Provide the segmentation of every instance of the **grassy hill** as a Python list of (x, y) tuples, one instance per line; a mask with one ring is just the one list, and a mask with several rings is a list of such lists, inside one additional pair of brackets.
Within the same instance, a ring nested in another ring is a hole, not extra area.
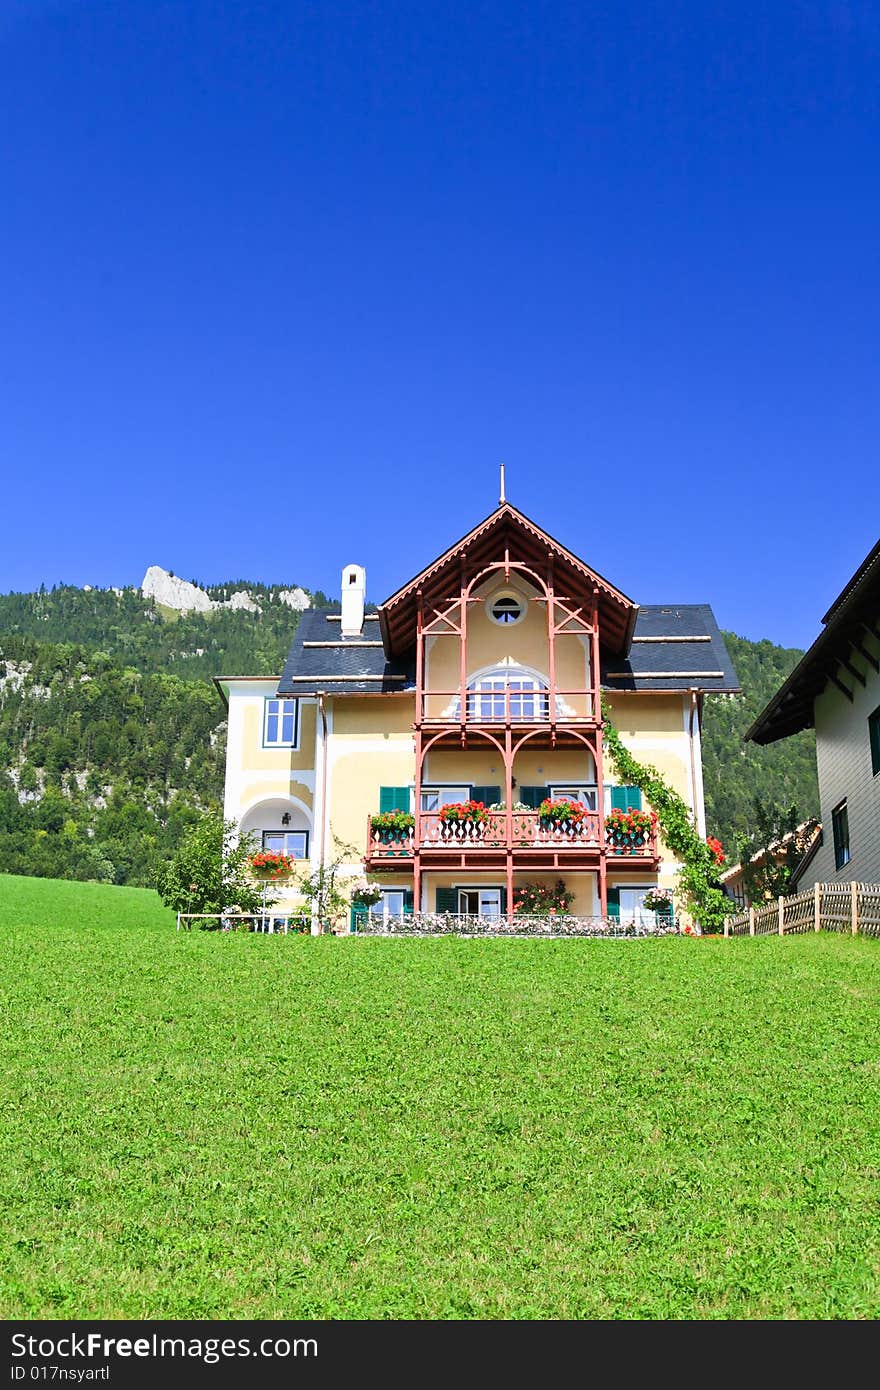
[(152, 892), (0, 876), (2, 1102), (0, 1193), (7, 1247), (0, 1279), (0, 1318), (876, 1318), (880, 1313), (880, 1249), (875, 1218), (880, 1074), (875, 1062), (880, 953), (874, 940), (842, 936), (624, 943), (342, 939), (178, 932)]
[[(278, 600), (279, 589), (240, 581), (207, 590), (218, 600), (246, 587), (260, 605), (260, 613), (224, 608), (205, 614), (164, 613), (134, 590), (81, 590), (64, 586), (49, 593), (0, 595), (0, 871), (141, 885), (152, 883), (153, 866), (167, 854), (200, 810), (220, 802), (225, 752), (225, 711), (209, 677), (218, 674), (279, 672), (299, 615)], [(755, 796), (765, 805), (796, 805), (802, 819), (819, 811), (812, 733), (765, 748), (742, 744), (742, 732), (799, 658), (799, 652), (726, 634), (746, 694), (742, 697), (711, 697), (706, 701), (703, 749), (708, 826), (731, 852), (752, 823)]]

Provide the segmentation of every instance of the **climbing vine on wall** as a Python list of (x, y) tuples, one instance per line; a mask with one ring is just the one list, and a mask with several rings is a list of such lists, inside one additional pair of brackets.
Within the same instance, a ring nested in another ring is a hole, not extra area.
[(654, 766), (639, 762), (625, 746), (609, 715), (603, 699), (604, 741), (618, 775), (625, 784), (638, 786), (657, 815), (663, 838), (681, 864), (678, 881), (687, 906), (705, 931), (721, 930), (730, 909), (730, 900), (718, 884), (718, 853), (700, 835), (693, 824), (691, 811), (682, 797), (671, 788)]

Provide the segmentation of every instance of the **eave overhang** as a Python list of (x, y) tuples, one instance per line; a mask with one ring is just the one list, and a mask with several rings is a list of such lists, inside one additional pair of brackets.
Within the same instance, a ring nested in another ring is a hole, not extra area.
[(864, 662), (877, 669), (880, 664), (877, 649), (880, 645), (880, 545), (878, 541), (826, 615), (826, 626), (787, 679), (744, 734), (744, 739), (764, 745), (814, 726), (814, 702), (830, 682), (849, 699), (853, 699), (853, 682), (865, 682), (860, 666)]

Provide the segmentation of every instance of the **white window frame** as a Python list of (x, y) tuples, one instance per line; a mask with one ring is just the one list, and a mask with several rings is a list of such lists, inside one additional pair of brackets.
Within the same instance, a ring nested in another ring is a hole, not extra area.
[[(300, 722), (299, 698), (273, 696), (266, 696), (264, 700), (263, 725), (263, 748), (287, 748), (295, 750), (299, 749)], [(269, 739), (269, 718), (277, 718), (279, 735), (283, 730), (284, 720), (292, 715), (293, 719), (293, 734), (290, 740), (280, 737)], [(273, 705), (278, 706), (276, 710), (271, 709)]]
[[(261, 832), (262, 848), (289, 854), (298, 861), (307, 860), (309, 856), (309, 845), (310, 837), (308, 829), (295, 830), (279, 829), (266, 829)], [(298, 854), (288, 846), (288, 842), (293, 836), (303, 837), (303, 854)], [(267, 836), (280, 837), (284, 840), (283, 848), (279, 850), (267, 844)]]
[(578, 802), (583, 805), (589, 810), (595, 812), (597, 808), (597, 796), (598, 790), (596, 784), (585, 784), (569, 783), (551, 785), (549, 789), (551, 799), (565, 799)]
[[(370, 917), (387, 922), (389, 917), (403, 917), (405, 905), (405, 889), (396, 887), (382, 888), (382, 895), (378, 901), (370, 905), (369, 911)], [(399, 898), (399, 909), (391, 907), (391, 900)]]
[[(489, 917), (494, 919), (501, 917), (501, 897), (502, 891), (500, 887), (461, 886), (457, 889), (458, 897), (458, 914), (463, 915), (476, 915)], [(477, 894), (477, 913), (472, 913), (468, 907), (462, 905), (462, 897), (466, 894)]]
[[(468, 719), (483, 722), (504, 722), (509, 703), (512, 718), (544, 723), (549, 717), (549, 694), (546, 680), (535, 673), (517, 668), (499, 667), (469, 680), (466, 694)], [(519, 713), (513, 712), (517, 696), (519, 700)], [(526, 714), (527, 705), (531, 707)]]
[[(494, 593), (485, 603), (485, 610), (490, 621), (497, 626), (505, 628), (515, 626), (524, 619), (528, 608), (528, 603), (524, 595), (513, 589), (503, 589)], [(500, 600), (514, 600), (520, 608), (516, 616), (499, 618), (495, 616), (494, 610)]]
[[(642, 900), (646, 894), (654, 890), (657, 885), (643, 885), (639, 886), (622, 886), (618, 887), (620, 910), (620, 924), (628, 923), (655, 924), (657, 917), (656, 910), (645, 908)], [(624, 908), (624, 894), (634, 900), (631, 906)]]
[[(467, 801), (470, 797), (470, 784), (450, 785), (430, 784), (421, 788), (421, 812), (425, 814), (438, 813), (445, 805)], [(437, 806), (427, 806), (424, 801), (431, 797), (437, 797)]]

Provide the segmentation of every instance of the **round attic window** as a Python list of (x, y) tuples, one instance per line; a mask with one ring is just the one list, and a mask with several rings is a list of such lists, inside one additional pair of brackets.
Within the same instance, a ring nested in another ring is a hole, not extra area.
[(487, 610), (492, 621), (501, 625), (508, 625), (516, 623), (522, 619), (526, 610), (526, 602), (520, 595), (512, 591), (504, 591), (493, 596), (487, 603)]

